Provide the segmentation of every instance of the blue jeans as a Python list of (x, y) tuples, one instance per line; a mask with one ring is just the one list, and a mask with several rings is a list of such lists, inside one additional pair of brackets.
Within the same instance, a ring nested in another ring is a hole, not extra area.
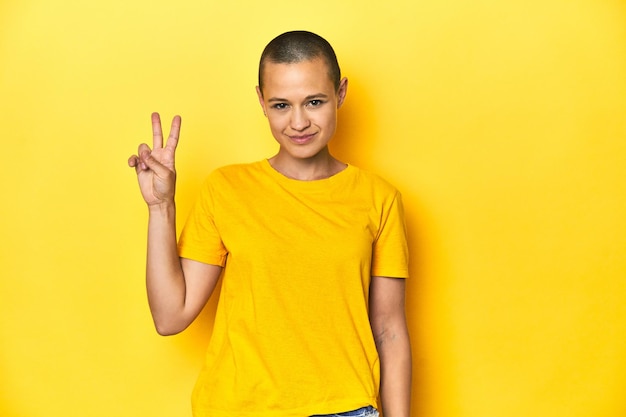
[(378, 417), (379, 415), (378, 411), (372, 406), (367, 406), (356, 410), (345, 412), (335, 414), (321, 415), (315, 415), (310, 417), (348, 417), (346, 416), (353, 417)]

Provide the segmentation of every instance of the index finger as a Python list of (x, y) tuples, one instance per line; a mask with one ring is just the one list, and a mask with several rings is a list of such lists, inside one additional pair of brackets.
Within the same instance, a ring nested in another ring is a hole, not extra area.
[(158, 149), (162, 148), (163, 144), (163, 137), (162, 133), (161, 122), (159, 113), (155, 112), (151, 116), (152, 121), (153, 143), (153, 149)]

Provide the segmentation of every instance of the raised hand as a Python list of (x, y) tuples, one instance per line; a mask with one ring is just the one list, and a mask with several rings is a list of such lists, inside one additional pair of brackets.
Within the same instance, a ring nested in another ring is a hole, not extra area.
[(180, 116), (175, 116), (172, 121), (169, 136), (164, 147), (160, 117), (158, 113), (152, 113), (152, 120), (153, 144), (152, 150), (145, 142), (139, 146), (137, 155), (132, 155), (128, 160), (128, 165), (135, 168), (141, 192), (144, 199), (148, 206), (155, 206), (164, 203), (174, 202), (176, 176), (175, 165), (175, 153), (179, 138), (181, 122)]

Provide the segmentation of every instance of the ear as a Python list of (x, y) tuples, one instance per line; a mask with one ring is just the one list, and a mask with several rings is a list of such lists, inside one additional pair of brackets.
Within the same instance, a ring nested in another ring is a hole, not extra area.
[(348, 79), (345, 77), (341, 79), (339, 87), (337, 93), (338, 102), (337, 103), (337, 108), (340, 108), (344, 101), (347, 93), (348, 83)]
[(259, 102), (262, 108), (263, 112), (264, 115), (267, 116), (263, 95), (259, 86), (256, 86), (256, 90)]

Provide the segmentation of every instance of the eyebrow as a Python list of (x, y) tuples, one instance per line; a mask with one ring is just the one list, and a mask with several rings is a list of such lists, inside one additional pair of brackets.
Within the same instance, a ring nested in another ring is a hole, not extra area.
[[(310, 95), (306, 97), (305, 97), (304, 101), (307, 101), (315, 99), (327, 99), (328, 97), (329, 96), (323, 93), (319, 93), (317, 94)], [(289, 100), (287, 99), (277, 97), (273, 97), (269, 99), (268, 98), (268, 102), (289, 102)]]

